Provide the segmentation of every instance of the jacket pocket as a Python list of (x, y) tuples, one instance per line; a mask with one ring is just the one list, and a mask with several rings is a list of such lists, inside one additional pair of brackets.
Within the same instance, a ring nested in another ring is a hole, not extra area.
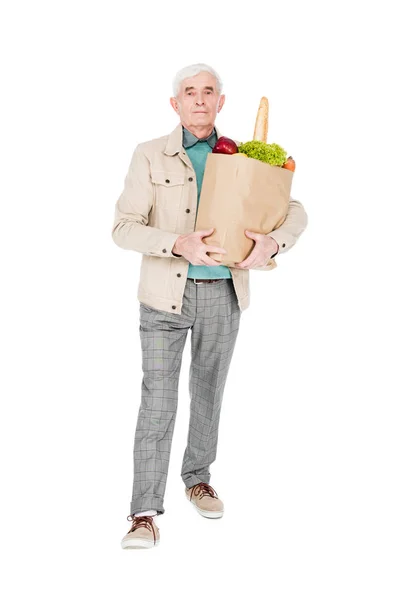
[(151, 178), (153, 186), (154, 198), (156, 206), (167, 208), (172, 206), (179, 207), (180, 203), (182, 199), (185, 179), (184, 174), (176, 172), (162, 171), (151, 171)]

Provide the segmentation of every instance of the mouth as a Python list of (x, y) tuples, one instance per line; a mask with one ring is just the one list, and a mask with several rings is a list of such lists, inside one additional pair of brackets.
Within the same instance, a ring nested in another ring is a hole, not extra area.
[(206, 111), (194, 111), (194, 114), (205, 114), (208, 112)]

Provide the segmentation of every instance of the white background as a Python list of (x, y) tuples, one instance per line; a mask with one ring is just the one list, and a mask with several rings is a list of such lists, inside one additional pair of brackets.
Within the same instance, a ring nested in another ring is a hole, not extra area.
[[(399, 599), (399, 495), (398, 276), (398, 153), (397, 32), (391, 2), (208, 2), (45, 2), (11, 2), (1, 15), (2, 83), (1, 233), (2, 301), (1, 535), (4, 551), (2, 585), (8, 600), (36, 595), (43, 599), (186, 598), (267, 598), (271, 600)], [(269, 141), (281, 144), (297, 161), (291, 196), (304, 203), (310, 223), (295, 247), (278, 259), (278, 268), (271, 272), (251, 272), (251, 305), (244, 313), (225, 391), (216, 461), (211, 467), (211, 482), (226, 505), (223, 520), (204, 520), (186, 500), (180, 470), (188, 428), (189, 335), (182, 364), (179, 402), (163, 514), (157, 520), (161, 536), (160, 547), (147, 551), (122, 551), (120, 541), (128, 529), (133, 470), (133, 443), (142, 377), (137, 292), (141, 255), (119, 249), (110, 239), (115, 207), (135, 144), (170, 132), (179, 122), (169, 103), (175, 71), (194, 62), (209, 62), (222, 76), (227, 101), (216, 122), (224, 135), (245, 141), (251, 139), (259, 100), (265, 94), (270, 102)]]

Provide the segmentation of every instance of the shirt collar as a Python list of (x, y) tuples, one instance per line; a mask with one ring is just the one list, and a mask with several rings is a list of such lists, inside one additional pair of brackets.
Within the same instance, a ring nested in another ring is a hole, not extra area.
[[(166, 136), (166, 143), (165, 147), (163, 151), (165, 155), (169, 156), (173, 156), (180, 153), (182, 149), (182, 142), (183, 134), (182, 125), (183, 124), (179, 123), (170, 134)], [(216, 125), (215, 129), (217, 140), (222, 134)]]
[(212, 133), (206, 138), (198, 138), (188, 130), (182, 125), (183, 132), (182, 139), (182, 144), (185, 149), (194, 146), (198, 142), (207, 142), (212, 149), (217, 141), (217, 134), (214, 126)]

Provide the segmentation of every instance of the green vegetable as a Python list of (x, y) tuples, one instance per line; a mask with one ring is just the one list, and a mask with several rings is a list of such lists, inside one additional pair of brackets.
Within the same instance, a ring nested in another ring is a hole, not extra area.
[(246, 154), (249, 157), (263, 161), (272, 165), (281, 166), (286, 162), (287, 157), (287, 153), (282, 147), (275, 143), (269, 144), (262, 141), (254, 140), (242, 144), (238, 146), (238, 152)]

